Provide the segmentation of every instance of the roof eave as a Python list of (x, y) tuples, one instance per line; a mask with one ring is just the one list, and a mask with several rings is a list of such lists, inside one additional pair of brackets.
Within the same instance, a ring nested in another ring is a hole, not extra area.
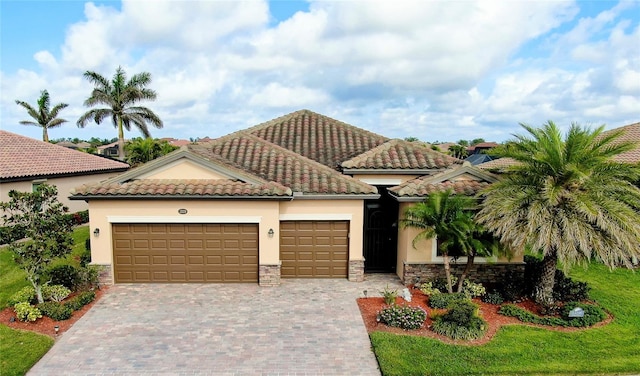
[(426, 175), (441, 171), (444, 169), (375, 169), (353, 168), (343, 168), (343, 174), (363, 174), (361, 175), (369, 174), (386, 174), (393, 175), (391, 174), (414, 175)]
[(0, 178), (0, 183), (16, 182), (23, 181), (30, 181), (40, 179), (49, 179), (82, 176), (104, 174), (115, 173), (119, 173), (124, 172), (130, 169), (130, 167), (122, 167), (118, 168), (115, 168), (99, 170), (94, 170), (77, 172), (63, 173), (55, 174), (57, 173), (47, 174), (28, 175), (22, 176), (4, 177)]
[(294, 192), (293, 199), (298, 200), (370, 200), (378, 199), (382, 196), (379, 194), (368, 193), (366, 194), (322, 194), (308, 193)]
[(71, 200), (119, 200), (142, 199), (159, 199), (178, 200), (182, 199), (189, 200), (195, 199), (234, 200), (240, 199), (249, 200), (272, 200), (289, 201), (293, 199), (293, 196), (288, 195), (278, 196), (230, 196), (208, 195), (74, 195), (67, 197)]

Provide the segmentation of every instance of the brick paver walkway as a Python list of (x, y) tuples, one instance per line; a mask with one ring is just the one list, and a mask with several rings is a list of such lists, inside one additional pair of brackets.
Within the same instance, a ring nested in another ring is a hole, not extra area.
[(251, 284), (170, 284), (116, 285), (82, 318), (68, 331), (61, 336), (53, 347), (30, 371), (29, 375), (185, 375), (209, 374), (214, 375), (380, 375), (355, 298), (363, 296), (365, 288), (371, 297), (387, 286), (402, 288), (395, 275), (366, 275), (366, 282), (357, 283), (344, 280), (284, 280), (280, 287), (261, 287)]

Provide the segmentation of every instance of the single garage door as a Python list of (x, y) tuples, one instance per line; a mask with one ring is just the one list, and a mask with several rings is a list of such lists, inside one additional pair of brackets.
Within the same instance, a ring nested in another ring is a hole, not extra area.
[(209, 282), (258, 282), (258, 224), (113, 224), (114, 274), (115, 283), (128, 283)]
[(280, 243), (281, 277), (286, 278), (346, 278), (348, 274), (348, 243), (349, 225), (348, 221), (281, 221), (280, 226)]

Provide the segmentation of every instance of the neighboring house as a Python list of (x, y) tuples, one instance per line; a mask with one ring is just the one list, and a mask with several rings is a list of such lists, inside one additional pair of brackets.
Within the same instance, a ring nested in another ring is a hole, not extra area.
[(487, 153), (490, 149), (497, 147), (499, 144), (492, 142), (482, 142), (467, 148), (468, 156), (465, 160), (466, 161), (473, 165), (477, 165), (488, 162), (495, 159), (495, 157), (493, 157)]
[(129, 169), (128, 164), (89, 154), (5, 131), (0, 131), (0, 201), (5, 202), (9, 200), (8, 192), (12, 190), (30, 192), (38, 185), (44, 183), (57, 186), (59, 201), (69, 207), (70, 213), (89, 209), (85, 201), (70, 201), (68, 197), (71, 189), (82, 184), (98, 182), (115, 176)]
[[(636, 143), (636, 147), (627, 152), (618, 155), (613, 159), (620, 162), (629, 163), (640, 163), (640, 122), (639, 122), (602, 132), (604, 136), (613, 132), (622, 131), (622, 135), (619, 139), (620, 141)], [(504, 171), (504, 169), (517, 163), (517, 162), (510, 158), (499, 158), (478, 165), (477, 167), (487, 171), (490, 171), (496, 173), (500, 173)]]
[[(281, 278), (347, 278), (353, 281), (363, 281), (364, 272), (395, 272), (407, 283), (442, 273), (442, 258), (436, 253), (436, 240), (423, 241), (417, 250), (411, 244), (416, 231), (398, 227), (404, 209), (434, 191), (451, 188), (460, 193), (472, 194), (495, 180), (494, 176), (421, 144), (388, 138), (306, 110), (302, 110), (214, 140), (186, 145), (181, 149), (101, 183), (78, 187), (71, 198), (90, 202), (92, 263), (105, 265), (106, 279), (117, 283), (138, 282), (258, 282), (262, 285), (278, 285)], [(492, 276), (506, 267), (504, 262), (485, 263), (479, 259), (482, 271), (489, 268)]]
[(160, 141), (167, 141), (170, 145), (178, 147), (181, 147), (187, 145), (191, 143), (191, 141), (183, 139), (177, 139), (168, 137), (166, 138), (161, 138)]
[[(118, 143), (117, 141), (112, 143), (104, 145), (97, 146), (97, 154), (106, 156), (111, 157), (118, 157)], [(126, 144), (126, 139), (125, 142)]]
[(69, 141), (63, 141), (56, 143), (56, 145), (72, 149), (78, 149), (78, 146), (75, 144)]

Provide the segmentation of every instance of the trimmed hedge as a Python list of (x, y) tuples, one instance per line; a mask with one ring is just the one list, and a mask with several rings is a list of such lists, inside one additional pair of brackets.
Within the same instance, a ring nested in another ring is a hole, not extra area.
[(440, 294), (435, 294), (430, 296), (429, 301), (429, 307), (434, 308), (444, 309), (455, 303), (470, 301), (470, 298), (466, 294), (462, 293), (442, 293)]
[(469, 301), (462, 301), (451, 305), (449, 311), (442, 315), (435, 317), (432, 324), (433, 331), (439, 334), (455, 339), (470, 340), (479, 338), (484, 334), (488, 327), (487, 322), (477, 315), (478, 309), (477, 305)]
[(58, 302), (51, 301), (49, 302), (45, 302), (37, 305), (37, 308), (41, 311), (43, 315), (51, 318), (56, 321), (60, 321), (69, 319), (72, 315), (72, 309), (66, 305)]

